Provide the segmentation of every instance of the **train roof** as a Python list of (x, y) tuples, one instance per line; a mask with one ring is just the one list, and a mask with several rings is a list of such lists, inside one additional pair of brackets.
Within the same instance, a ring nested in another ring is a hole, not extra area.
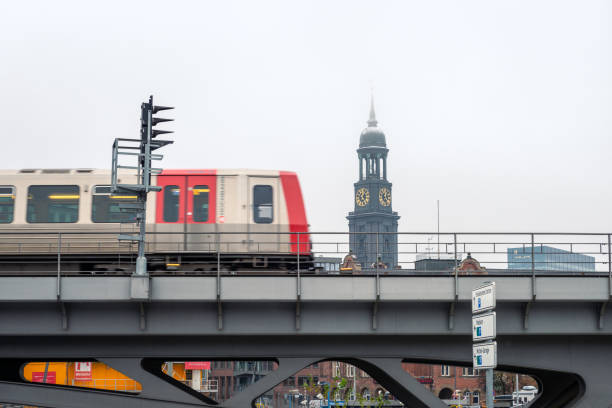
[[(241, 169), (164, 169), (161, 175), (248, 175), (271, 176), (279, 176), (280, 170), (248, 169), (243, 168)], [(47, 168), (43, 169), (27, 168), (28, 169), (10, 170), (0, 170), (0, 176), (29, 175), (59, 175), (63, 174), (94, 175), (110, 175), (110, 169), (75, 168), (71, 169), (61, 168)], [(119, 174), (134, 174), (134, 171), (122, 170)], [(292, 174), (294, 172), (283, 172)]]

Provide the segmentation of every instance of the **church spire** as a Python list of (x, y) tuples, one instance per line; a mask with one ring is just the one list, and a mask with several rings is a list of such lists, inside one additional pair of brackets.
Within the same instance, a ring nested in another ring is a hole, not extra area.
[(371, 97), (371, 103), (370, 110), (369, 119), (367, 123), (369, 127), (376, 127), (377, 125), (377, 120), (376, 120), (374, 104), (373, 92), (372, 90)]

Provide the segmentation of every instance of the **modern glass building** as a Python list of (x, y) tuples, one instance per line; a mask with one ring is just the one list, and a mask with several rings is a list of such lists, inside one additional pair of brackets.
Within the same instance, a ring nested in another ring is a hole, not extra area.
[[(535, 270), (554, 271), (577, 272), (595, 272), (595, 257), (567, 251), (562, 249), (541, 245), (533, 247), (534, 265)], [(532, 246), (524, 246), (526, 247), (507, 248), (507, 255), (508, 269), (513, 270), (531, 270), (532, 266)]]

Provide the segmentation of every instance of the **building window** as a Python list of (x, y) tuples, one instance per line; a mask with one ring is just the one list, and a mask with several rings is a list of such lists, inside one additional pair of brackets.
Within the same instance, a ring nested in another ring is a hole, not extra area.
[(479, 395), (480, 397), (479, 391), (474, 391), (472, 395), (473, 399), (472, 400), (472, 404), (479, 404)]
[(198, 222), (204, 222), (208, 221), (209, 217), (209, 194), (210, 190), (209, 186), (205, 185), (197, 185), (192, 188), (193, 198), (193, 221)]
[(11, 186), (0, 186), (0, 223), (13, 223), (14, 211), (15, 187)]
[(442, 365), (441, 368), (441, 376), (450, 376), (450, 366), (444, 365)]
[(254, 222), (268, 224), (273, 222), (273, 191), (272, 186), (266, 185), (255, 185), (253, 191), (253, 214)]
[(333, 377), (340, 377), (340, 362), (332, 362), (333, 367)]
[(478, 370), (476, 370), (472, 367), (463, 367), (462, 370), (462, 375), (465, 376), (477, 376), (478, 374)]
[(349, 364), (347, 364), (346, 367), (346, 376), (350, 378), (355, 377), (355, 367)]
[(163, 219), (164, 222), (177, 222), (179, 218), (179, 211), (180, 189), (178, 185), (169, 185), (164, 187)]
[(75, 185), (33, 185), (28, 188), (28, 201), (26, 218), (28, 223), (74, 223), (78, 221), (79, 201), (79, 187)]
[(92, 200), (92, 221), (95, 223), (126, 223), (135, 222), (136, 213), (133, 211), (120, 211), (120, 205), (123, 203), (136, 203), (138, 198), (136, 194), (111, 194), (111, 186), (94, 186)]
[(298, 376), (298, 384), (296, 385), (303, 387), (308, 387), (310, 383), (310, 379), (312, 378), (312, 384), (316, 386), (319, 382), (319, 378), (317, 377), (304, 376), (300, 376), (299, 378)]

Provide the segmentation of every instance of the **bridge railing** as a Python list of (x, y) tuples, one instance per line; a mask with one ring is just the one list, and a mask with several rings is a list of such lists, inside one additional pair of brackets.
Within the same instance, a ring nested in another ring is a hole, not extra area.
[[(434, 233), (426, 232), (309, 232), (305, 233), (245, 231), (219, 232), (168, 232), (152, 231), (148, 233), (147, 254), (151, 273), (238, 274), (318, 274), (322, 275), (379, 274), (410, 275), (414, 274), (471, 275), (475, 274), (592, 275), (612, 274), (611, 233), (555, 233), (473, 232)], [(138, 246), (132, 241), (118, 240), (119, 235), (125, 235), (125, 231), (96, 231), (0, 230), (0, 274), (63, 274), (132, 273)]]

